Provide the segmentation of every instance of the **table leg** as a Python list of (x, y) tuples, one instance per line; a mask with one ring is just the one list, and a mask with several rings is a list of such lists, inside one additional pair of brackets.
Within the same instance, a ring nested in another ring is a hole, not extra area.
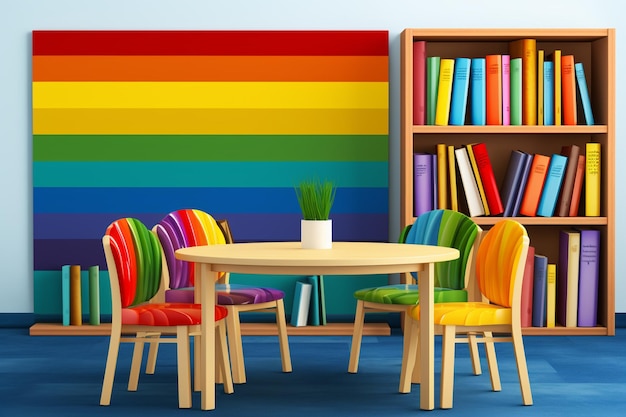
[(419, 327), (420, 349), (420, 408), (424, 410), (434, 410), (434, 324), (433, 320), (434, 312), (434, 264), (430, 263), (423, 266), (423, 270), (418, 273), (418, 286), (420, 293), (420, 323)]
[(210, 265), (204, 264), (195, 264), (195, 274), (196, 278), (195, 287), (196, 295), (199, 295), (201, 306), (202, 304), (201, 323), (201, 364), (200, 369), (201, 375), (201, 410), (215, 410), (215, 345), (215, 303), (216, 299), (215, 290), (215, 283), (218, 274), (210, 270)]

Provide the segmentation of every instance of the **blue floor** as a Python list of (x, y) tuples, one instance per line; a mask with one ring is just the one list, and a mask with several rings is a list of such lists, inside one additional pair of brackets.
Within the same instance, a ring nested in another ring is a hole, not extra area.
[[(293, 373), (282, 374), (276, 337), (267, 336), (243, 337), (248, 379), (247, 385), (235, 385), (235, 394), (225, 395), (218, 386), (217, 409), (207, 413), (217, 416), (299, 416), (412, 416), (426, 412), (419, 410), (419, 385), (414, 385), (411, 394), (398, 394), (401, 351), (401, 337), (395, 331), (391, 337), (365, 337), (358, 375), (346, 372), (351, 338), (342, 336), (290, 337)], [(98, 405), (108, 338), (94, 336), (56, 337), (28, 336), (28, 329), (0, 329), (0, 416), (168, 416), (199, 415), (200, 395), (194, 394), (194, 408), (180, 411), (177, 407), (175, 349), (172, 345), (162, 345), (156, 375), (141, 375), (138, 392), (125, 391), (132, 347), (123, 344), (111, 405), (105, 408)], [(615, 337), (583, 336), (528, 336), (524, 338), (534, 400), (534, 406), (522, 406), (511, 344), (498, 344), (497, 349), (502, 385), (502, 392), (492, 392), (485, 362), (482, 376), (472, 376), (466, 345), (457, 347), (454, 408), (450, 410), (434, 409), (429, 415), (460, 416), (604, 416), (626, 416), (626, 329), (619, 328)], [(436, 347), (436, 371), (439, 367), (440, 345), (438, 339)], [(438, 407), (438, 376), (435, 401)]]

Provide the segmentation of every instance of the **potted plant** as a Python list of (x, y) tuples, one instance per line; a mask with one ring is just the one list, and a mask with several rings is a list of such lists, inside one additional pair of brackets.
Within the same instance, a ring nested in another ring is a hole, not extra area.
[(303, 217), (301, 221), (301, 240), (303, 248), (316, 249), (327, 249), (332, 248), (332, 221), (329, 217), (330, 211), (334, 202), (336, 191), (336, 187), (332, 181), (307, 180), (300, 182), (295, 189), (297, 198), (300, 206)]

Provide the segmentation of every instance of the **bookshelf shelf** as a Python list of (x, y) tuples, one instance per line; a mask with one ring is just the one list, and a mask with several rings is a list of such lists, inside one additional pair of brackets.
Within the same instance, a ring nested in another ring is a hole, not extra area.
[[(484, 142), (487, 146), (498, 186), (504, 178), (511, 150), (518, 149), (528, 153), (558, 154), (562, 146), (573, 144), (580, 146), (583, 153), (587, 142), (599, 142), (602, 148), (600, 217), (586, 217), (584, 213), (584, 194), (581, 198), (581, 210), (577, 217), (515, 217), (514, 219), (525, 225), (537, 253), (546, 255), (552, 264), (558, 262), (558, 239), (560, 230), (573, 227), (590, 227), (601, 231), (601, 256), (598, 292), (598, 315), (596, 327), (532, 327), (523, 329), (525, 335), (615, 335), (615, 329), (615, 160), (615, 31), (610, 29), (408, 29), (403, 30), (401, 37), (401, 126), (400, 153), (400, 227), (414, 223), (413, 156), (415, 152), (436, 153), (436, 144), (443, 143), (457, 148), (469, 143)], [(582, 62), (585, 68), (592, 107), (596, 125), (585, 125), (582, 107), (578, 102), (578, 125), (563, 126), (524, 125), (520, 126), (500, 125), (478, 126), (471, 125), (453, 126), (413, 125), (413, 41), (426, 41), (426, 56), (439, 56), (443, 58), (470, 57), (483, 57), (489, 54), (507, 54), (510, 41), (525, 38), (537, 39), (537, 49), (543, 49), (547, 55), (557, 49), (562, 50), (563, 54), (573, 54), (578, 62)], [(503, 217), (482, 216), (472, 218), (486, 230)], [(461, 185), (459, 189), (459, 210), (468, 213)]]

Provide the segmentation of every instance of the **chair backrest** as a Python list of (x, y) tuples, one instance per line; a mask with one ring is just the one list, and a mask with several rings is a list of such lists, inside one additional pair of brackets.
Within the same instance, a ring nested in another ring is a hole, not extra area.
[(195, 270), (193, 264), (176, 259), (175, 251), (181, 248), (214, 244), (225, 244), (226, 240), (221, 228), (213, 217), (204, 211), (193, 209), (182, 209), (170, 213), (161, 220), (153, 229), (161, 243), (166, 264), (165, 273), (169, 288), (173, 289), (190, 287), (194, 285)]
[(460, 257), (455, 260), (436, 264), (435, 268), (436, 286), (454, 289), (463, 289), (467, 286), (470, 274), (474, 272), (472, 262), (482, 229), (469, 217), (457, 211), (440, 209), (427, 212), (420, 215), (416, 220), (406, 235), (405, 243), (444, 246), (459, 249)]
[(476, 277), (480, 291), (489, 302), (505, 307), (512, 308), (514, 314), (520, 311), (522, 281), (529, 243), (529, 239), (526, 229), (517, 221), (507, 219), (498, 222), (483, 236), (476, 258)]
[(115, 315), (117, 308), (123, 308), (143, 303), (152, 299), (159, 289), (162, 277), (162, 266), (161, 247), (159, 241), (146, 227), (140, 220), (132, 218), (122, 218), (109, 225), (102, 240), (108, 269), (110, 277), (113, 309)]

